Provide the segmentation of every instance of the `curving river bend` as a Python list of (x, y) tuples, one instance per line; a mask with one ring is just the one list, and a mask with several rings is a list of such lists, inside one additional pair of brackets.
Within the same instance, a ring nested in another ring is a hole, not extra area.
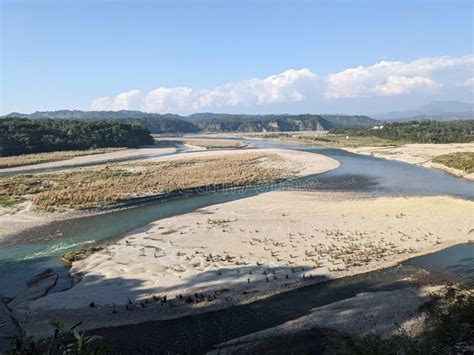
[[(273, 189), (294, 188), (303, 188), (321, 191), (342, 191), (367, 194), (372, 196), (395, 195), (409, 196), (420, 195), (449, 195), (474, 201), (474, 183), (442, 172), (400, 162), (349, 153), (338, 149), (315, 147), (253, 139), (244, 139), (253, 145), (254, 149), (269, 148), (293, 149), (322, 154), (338, 160), (341, 164), (339, 168), (320, 175), (301, 178), (288, 183), (264, 187), (250, 188), (234, 192), (226, 191), (203, 195), (196, 195), (163, 202), (158, 202), (99, 215), (55, 222), (29, 231), (26, 238), (20, 238), (16, 244), (0, 244), (0, 292), (2, 296), (12, 296), (24, 287), (25, 282), (40, 271), (50, 267), (59, 272), (61, 277), (54, 291), (60, 291), (70, 285), (67, 270), (60, 261), (60, 255), (85, 243), (118, 238), (138, 227), (159, 219), (189, 212), (202, 207), (251, 196)], [(238, 312), (234, 309), (212, 312), (219, 315), (207, 315), (184, 318), (178, 326), (185, 330), (187, 322), (194, 327), (197, 319), (209, 317), (215, 320), (203, 330), (208, 335), (204, 337), (211, 342), (212, 324), (218, 324), (222, 328), (221, 322), (231, 316), (235, 326), (225, 328), (230, 334), (219, 339), (243, 335), (237, 324), (253, 320), (253, 329), (246, 328), (245, 333), (263, 329), (291, 319), (316, 306), (372, 289), (378, 284), (423, 270), (448, 272), (453, 277), (469, 282), (474, 282), (474, 244), (467, 244), (450, 248), (437, 253), (416, 258), (397, 267), (292, 291), (242, 308)], [(171, 333), (163, 329), (175, 329), (176, 321), (156, 322), (164, 335), (159, 339), (170, 339)], [(285, 312), (271, 312), (275, 315), (268, 318), (269, 307), (287, 309), (290, 298), (293, 306)], [(174, 341), (186, 334), (175, 330)], [(202, 351), (209, 346), (203, 344)]]
[[(45, 268), (50, 267), (64, 274), (66, 270), (58, 258), (65, 252), (86, 243), (117, 238), (141, 226), (159, 219), (189, 212), (202, 207), (251, 196), (274, 189), (291, 188), (302, 188), (323, 191), (343, 191), (368, 194), (373, 196), (390, 195), (412, 196), (417, 195), (449, 195), (467, 199), (474, 199), (474, 183), (442, 172), (400, 162), (349, 153), (342, 150), (253, 139), (244, 139), (256, 149), (269, 148), (278, 148), (298, 150), (323, 154), (338, 160), (341, 164), (339, 168), (320, 175), (301, 178), (291, 182), (267, 187), (250, 188), (236, 192), (223, 192), (185, 197), (181, 199), (154, 203), (99, 215), (60, 221), (28, 231), (26, 239), (20, 238), (18, 244), (0, 245), (0, 282), (3, 295), (10, 295), (17, 292), (23, 286), (24, 282)], [(58, 289), (67, 285), (67, 278), (58, 284)], [(186, 154), (182, 149), (178, 154)]]

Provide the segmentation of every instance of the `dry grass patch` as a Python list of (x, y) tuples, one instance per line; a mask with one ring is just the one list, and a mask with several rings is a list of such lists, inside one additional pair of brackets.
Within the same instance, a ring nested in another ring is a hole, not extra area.
[(432, 160), (434, 163), (438, 163), (446, 166), (452, 168), (460, 170), (469, 173), (474, 173), (474, 152), (457, 152), (459, 153), (454, 153), (442, 155), (437, 157)]
[(31, 154), (15, 156), (0, 157), (0, 168), (9, 168), (22, 166), (43, 163), (58, 161), (69, 159), (74, 157), (107, 153), (113, 152), (118, 150), (127, 149), (125, 148), (100, 148), (102, 149), (97, 149), (77, 151), (63, 151), (44, 153)]
[(36, 205), (47, 210), (70, 208), (77, 209), (96, 207), (109, 203), (136, 197), (151, 195), (201, 187), (225, 185), (226, 186), (241, 186), (276, 181), (293, 176), (293, 172), (283, 169), (268, 166), (268, 162), (277, 162), (283, 159), (277, 155), (261, 153), (247, 153), (214, 157), (205, 157), (190, 159), (181, 159), (172, 161), (120, 163), (93, 169), (75, 170), (67, 172), (50, 174), (22, 175), (0, 179), (0, 196), (13, 197), (27, 197), (32, 199)]
[(205, 148), (210, 149), (220, 149), (233, 148), (235, 149), (248, 147), (248, 144), (244, 142), (235, 140), (208, 139), (188, 139), (183, 141), (183, 143), (191, 145)]
[(247, 136), (270, 139), (316, 145), (335, 147), (349, 147), (353, 148), (371, 146), (392, 146), (396, 144), (401, 144), (404, 142), (398, 142), (375, 137), (362, 137), (350, 136), (339, 134), (330, 134), (323, 132), (309, 132), (287, 133), (278, 132), (276, 133), (251, 134)]

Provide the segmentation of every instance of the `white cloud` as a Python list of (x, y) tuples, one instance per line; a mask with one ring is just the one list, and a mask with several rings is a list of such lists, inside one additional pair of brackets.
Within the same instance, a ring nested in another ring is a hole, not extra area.
[[(376, 98), (400, 95), (428, 94), (446, 90), (454, 78), (466, 77), (464, 71), (471, 73), (474, 63), (474, 56), (446, 57), (423, 58), (408, 62), (383, 60), (373, 65), (350, 68), (320, 77), (308, 68), (293, 69), (263, 78), (256, 78), (223, 84), (212, 88), (170, 87), (159, 87), (143, 95), (137, 89), (121, 93), (114, 97), (105, 97), (94, 99), (91, 104), (91, 110), (117, 110), (137, 108), (150, 112), (190, 113), (199, 111), (212, 110), (263, 110), (276, 104), (305, 104), (310, 107), (332, 102), (336, 105), (339, 99), (352, 98)], [(464, 86), (473, 86), (474, 77), (465, 81)]]
[(92, 100), (90, 107), (91, 110), (96, 111), (101, 111), (108, 110), (110, 109), (111, 101), (109, 97), (100, 97), (102, 98), (97, 98)]
[(302, 92), (306, 84), (310, 83), (316, 79), (316, 75), (308, 69), (304, 68), (299, 70), (293, 69), (288, 70), (280, 74), (270, 76), (263, 79), (256, 78), (237, 82), (228, 83), (211, 89), (194, 90), (187, 87), (179, 87), (171, 88), (161, 87), (151, 91), (143, 100), (142, 107), (145, 111), (164, 112), (193, 112), (197, 110), (227, 107), (261, 105), (290, 102), (295, 102), (302, 101), (305, 97)]
[(114, 99), (112, 105), (112, 110), (118, 111), (119, 110), (126, 110), (131, 108), (133, 98), (137, 97), (140, 93), (140, 91), (135, 89), (130, 91), (124, 92), (117, 95)]
[(395, 95), (406, 94), (414, 89), (419, 88), (437, 88), (441, 85), (430, 79), (422, 77), (414, 77), (396, 76), (392, 75), (387, 78), (386, 84), (380, 85), (375, 86), (375, 92), (379, 95)]
[(470, 78), (464, 81), (463, 85), (467, 87), (473, 87), (474, 85), (474, 77)]
[(131, 90), (129, 91), (123, 92), (117, 95), (113, 98), (107, 97), (109, 96), (94, 99), (91, 103), (90, 109), (95, 111), (114, 110), (114, 111), (125, 110), (130, 109), (133, 104), (134, 99), (138, 99), (140, 92), (139, 90)]
[(193, 99), (193, 89), (186, 87), (179, 87), (171, 88), (161, 87), (154, 90), (147, 94), (143, 101), (142, 107), (145, 111), (158, 112), (177, 112), (186, 111), (192, 103)]
[(415, 73), (429, 73), (455, 67), (467, 66), (468, 68), (474, 64), (474, 56), (468, 55), (469, 56), (457, 57), (446, 57), (448, 56), (440, 57), (425, 58), (419, 59), (408, 63), (398, 62), (394, 63), (400, 63), (400, 68), (401, 72), (406, 74)]
[(326, 78), (327, 87), (325, 93), (326, 98), (333, 99), (359, 97), (368, 97), (380, 95), (397, 95), (410, 93), (412, 88), (423, 89), (431, 89), (439, 87), (430, 76), (434, 73), (448, 69), (466, 67), (472, 67), (474, 60), (474, 56), (456, 57), (440, 57), (419, 59), (411, 62), (391, 61), (382, 61), (374, 65), (365, 67), (361, 66), (354, 68), (350, 68), (340, 72), (328, 75)]
[(300, 93), (300, 88), (306, 83), (315, 81), (317, 77), (312, 71), (306, 68), (304, 68), (299, 70), (291, 69), (279, 74), (270, 76), (264, 79), (254, 79), (242, 82), (240, 86), (243, 90), (248, 90), (252, 92), (257, 104), (266, 104), (279, 103), (291, 101), (300, 101), (304, 99), (304, 94)]

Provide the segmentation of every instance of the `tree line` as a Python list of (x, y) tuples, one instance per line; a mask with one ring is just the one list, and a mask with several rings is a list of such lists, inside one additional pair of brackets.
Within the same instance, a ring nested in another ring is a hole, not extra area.
[(120, 111), (98, 111), (61, 110), (57, 111), (36, 112), (29, 114), (11, 113), (3, 117), (9, 117), (35, 119), (62, 119), (86, 121), (109, 120), (132, 124), (140, 124), (154, 133), (194, 133), (204, 131), (221, 132), (238, 131), (241, 126), (243, 130), (253, 129), (257, 131), (266, 130), (276, 122), (283, 122), (283, 129), (298, 130), (300, 125), (305, 130), (313, 130), (312, 126), (317, 126), (318, 120), (323, 129), (330, 129), (338, 127), (371, 126), (377, 124), (376, 120), (366, 116), (354, 115), (350, 116), (346, 115), (287, 114), (276, 114), (258, 115), (252, 114), (198, 113), (187, 116), (182, 116), (174, 114), (163, 114), (124, 110)]
[(425, 121), (396, 122), (392, 123), (380, 123), (380, 125), (372, 128), (362, 127), (343, 129), (337, 129), (332, 132), (354, 136), (375, 137), (394, 141), (420, 143), (465, 143), (474, 141), (474, 120), (469, 120), (449, 122), (442, 122), (431, 120)]
[(9, 156), (34, 153), (70, 150), (80, 150), (111, 147), (137, 147), (143, 145), (153, 144), (153, 140), (147, 128), (137, 124), (129, 124), (112, 121), (88, 121), (66, 120), (35, 120), (16, 118), (2, 118), (0, 122), (0, 156)]

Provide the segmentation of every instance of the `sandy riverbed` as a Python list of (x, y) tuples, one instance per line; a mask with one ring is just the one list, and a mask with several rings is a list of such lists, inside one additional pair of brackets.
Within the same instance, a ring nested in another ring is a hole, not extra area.
[(18, 233), (24, 230), (48, 223), (60, 217), (61, 213), (47, 213), (35, 211), (32, 201), (26, 201), (11, 207), (0, 207), (0, 240), (8, 235)]
[[(70, 213), (48, 213), (36, 211), (31, 201), (26, 201), (11, 207), (0, 207), (0, 239), (6, 236), (18, 233), (24, 230), (46, 224), (55, 220), (73, 217)], [(126, 149), (109, 153), (80, 156), (65, 160), (17, 167), (14, 168), (0, 169), (0, 172), (18, 172), (30, 170), (56, 168), (93, 163), (105, 163), (119, 159), (130, 158), (153, 154), (171, 154), (177, 151), (175, 148), (162, 148), (158, 147), (156, 148)]]
[(407, 144), (398, 146), (378, 147), (340, 148), (353, 153), (373, 156), (388, 159), (397, 160), (411, 164), (414, 164), (426, 167), (440, 169), (449, 173), (469, 179), (474, 181), (474, 173), (469, 174), (460, 170), (447, 167), (441, 164), (432, 163), (432, 159), (441, 155), (459, 152), (474, 152), (474, 143), (454, 143), (452, 144)]
[[(195, 212), (160, 220), (130, 234), (100, 252), (73, 264), (72, 273), (83, 277), (78, 284), (68, 291), (49, 295), (30, 304), (28, 308), (17, 312), (17, 317), (25, 328), (34, 332), (35, 326), (31, 321), (53, 316), (67, 320), (73, 317), (84, 319), (89, 327), (124, 324), (153, 319), (164, 319), (252, 301), (270, 294), (297, 287), (303, 283), (320, 281), (365, 272), (390, 266), (412, 257), (441, 249), (456, 244), (474, 240), (474, 202), (447, 197), (408, 197), (357, 198), (343, 194), (287, 191), (279, 191), (204, 208)], [(157, 303), (157, 307), (120, 314), (121, 309), (142, 302)], [(164, 296), (173, 301), (173, 307), (160, 307), (156, 300), (162, 300)], [(190, 298), (191, 306), (186, 302)]]
[(168, 147), (150, 147), (152, 148), (129, 149), (125, 149), (109, 153), (79, 156), (69, 159), (59, 161), (22, 166), (11, 168), (0, 169), (0, 172), (17, 172), (42, 169), (56, 168), (95, 163), (104, 163), (120, 159), (131, 158), (154, 154), (171, 154), (176, 152), (176, 148)]
[[(56, 212), (52, 213), (37, 211), (30, 200), (12, 207), (4, 208), (0, 208), (0, 240), (5, 237), (16, 234), (27, 229), (35, 227), (49, 223), (55, 220), (70, 218), (78, 215), (77, 211)], [(339, 167), (339, 162), (325, 156), (306, 152), (302, 152), (279, 149), (263, 149), (257, 151), (260, 153), (276, 154), (284, 159), (273, 166), (271, 162), (261, 163), (273, 169), (273, 167), (283, 169), (301, 176), (316, 174), (328, 171)], [(250, 150), (242, 149), (235, 150), (207, 151), (194, 151), (177, 154), (173, 154), (149, 159), (146, 161), (169, 161), (183, 159), (210, 157), (222, 157), (222, 159), (230, 155), (247, 154)], [(150, 151), (157, 153), (157, 149), (144, 149), (146, 153), (139, 154), (151, 154)], [(160, 148), (159, 152), (164, 153), (163, 149), (169, 148)], [(92, 158), (96, 156), (88, 156)], [(122, 153), (122, 151), (115, 153)]]

